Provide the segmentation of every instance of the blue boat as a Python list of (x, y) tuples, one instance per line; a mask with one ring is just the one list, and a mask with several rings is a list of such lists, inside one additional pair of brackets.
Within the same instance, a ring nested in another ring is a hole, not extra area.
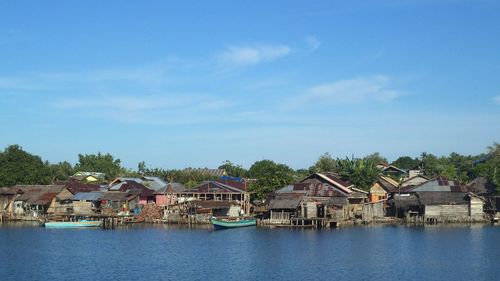
[(252, 217), (247, 217), (225, 218), (221, 218), (211, 217), (210, 221), (214, 227), (215, 230), (224, 229), (236, 228), (241, 227), (255, 226), (256, 224), (256, 219)]
[(45, 222), (44, 225), (47, 228), (79, 228), (96, 227), (100, 227), (102, 223), (101, 221), (94, 221), (80, 220), (82, 221), (74, 222)]

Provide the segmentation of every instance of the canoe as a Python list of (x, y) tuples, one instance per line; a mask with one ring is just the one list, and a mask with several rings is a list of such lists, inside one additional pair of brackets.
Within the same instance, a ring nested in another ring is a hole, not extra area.
[(100, 221), (91, 221), (81, 220), (83, 221), (73, 222), (45, 222), (44, 225), (47, 228), (73, 228), (92, 227), (100, 227), (102, 222)]
[(240, 227), (255, 226), (256, 224), (256, 219), (252, 217), (232, 218), (219, 218), (211, 217), (210, 221), (216, 230), (221, 229), (237, 228)]

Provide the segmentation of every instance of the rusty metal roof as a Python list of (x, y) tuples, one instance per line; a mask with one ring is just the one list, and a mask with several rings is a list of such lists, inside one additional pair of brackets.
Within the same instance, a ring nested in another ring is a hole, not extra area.
[(17, 185), (13, 187), (22, 191), (21, 195), (14, 200), (17, 201), (23, 201), (29, 204), (38, 205), (46, 205), (50, 203), (56, 196), (59, 193), (64, 189), (64, 185)]

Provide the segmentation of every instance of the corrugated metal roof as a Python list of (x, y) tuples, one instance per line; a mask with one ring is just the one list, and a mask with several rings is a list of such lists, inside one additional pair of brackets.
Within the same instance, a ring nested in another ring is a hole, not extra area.
[(298, 183), (294, 185), (294, 190), (298, 191), (301, 189), (310, 196), (336, 196), (336, 193), (346, 196), (353, 191), (349, 189), (354, 186), (350, 183), (342, 180), (336, 176), (330, 173), (326, 174), (319, 173), (315, 173), (310, 175)]
[(143, 176), (142, 178), (143, 180), (142, 184), (154, 190), (155, 191), (157, 191), (165, 187), (166, 185), (166, 184), (163, 180), (158, 177), (147, 176)]
[(14, 188), (21, 190), (24, 193), (15, 199), (17, 201), (23, 201), (29, 204), (40, 205), (46, 205), (50, 203), (56, 196), (60, 192), (64, 189), (64, 185), (16, 185)]
[(180, 183), (172, 182), (174, 183), (168, 183), (166, 186), (155, 192), (155, 194), (171, 193), (182, 192), (186, 191), (187, 189)]
[(65, 185), (68, 190), (74, 194), (81, 192), (86, 192), (97, 191), (101, 188), (100, 187), (99, 185), (91, 184), (87, 184), (77, 181), (73, 180), (69, 180)]
[(480, 177), (475, 179), (469, 183), (467, 185), (470, 191), (476, 193), (474, 194), (483, 195), (490, 195), (495, 193), (495, 185), (488, 179), (484, 177)]
[(194, 193), (244, 193), (245, 191), (229, 185), (216, 181), (206, 181), (195, 187), (185, 192)]
[(102, 199), (108, 200), (111, 201), (128, 201), (132, 195), (135, 197), (136, 195), (132, 194), (128, 192), (103, 192), (102, 195)]
[(70, 199), (73, 201), (98, 201), (102, 199), (102, 192), (80, 192), (76, 194)]
[(122, 186), (127, 182), (124, 181), (122, 182), (121, 182), (110, 187), (109, 188), (108, 190), (113, 191), (119, 191)]
[(417, 195), (419, 198), (420, 204), (425, 205), (453, 205), (468, 204), (469, 200), (469, 194), (462, 192), (418, 192)]
[(463, 185), (455, 181), (450, 181), (442, 178), (438, 178), (438, 179), (428, 181), (416, 186), (412, 187), (410, 190), (413, 192), (463, 192), (467, 191), (467, 188)]
[(299, 205), (303, 198), (303, 194), (282, 194), (278, 195), (273, 199), (269, 202), (269, 208), (270, 210), (281, 209), (296, 209), (300, 206)]
[(13, 187), (1, 187), (0, 190), (0, 195), (14, 195), (18, 193), (19, 191), (20, 190)]
[(221, 177), (225, 175), (227, 175), (227, 173), (225, 169), (216, 169), (202, 168), (196, 169), (190, 168), (188, 168), (183, 171), (189, 172), (193, 171), (201, 174), (216, 177)]

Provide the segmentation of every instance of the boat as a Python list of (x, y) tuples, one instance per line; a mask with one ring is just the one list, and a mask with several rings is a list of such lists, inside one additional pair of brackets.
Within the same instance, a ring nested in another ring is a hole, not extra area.
[(255, 226), (256, 224), (256, 219), (253, 217), (247, 217), (225, 218), (220, 218), (212, 217), (211, 216), (210, 221), (216, 230), (221, 229), (226, 229), (242, 227)]
[(96, 221), (80, 220), (82, 221), (70, 222), (56, 222), (58, 221), (51, 222), (45, 222), (44, 225), (47, 228), (79, 228), (96, 227), (100, 227), (102, 223), (101, 221)]

